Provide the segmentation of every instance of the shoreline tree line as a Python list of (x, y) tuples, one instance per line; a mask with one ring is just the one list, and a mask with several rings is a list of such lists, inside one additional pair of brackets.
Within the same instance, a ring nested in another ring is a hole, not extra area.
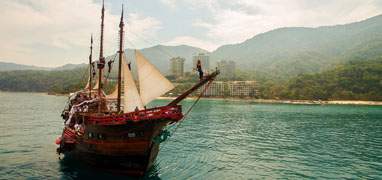
[[(260, 73), (252, 71), (238, 71), (234, 79), (221, 79), (224, 80), (253, 80), (257, 81), (259, 94), (256, 98), (267, 99), (309, 100), (365, 100), (382, 101), (382, 56), (381, 58), (370, 60), (355, 60), (340, 64), (328, 70), (317, 73), (305, 73), (295, 76), (282, 78), (276, 77), (271, 72), (267, 73)], [(84, 87), (88, 78), (87, 75), (87, 68), (81, 67), (76, 69), (57, 71), (33, 70), (5, 71), (0, 72), (0, 91), (33, 92), (45, 92), (53, 94), (65, 94), (76, 91)], [(179, 80), (169, 77), (177, 87), (171, 92), (175, 95), (182, 92), (191, 86), (197, 79), (195, 74), (188, 73), (185, 78)], [(106, 88), (108, 92), (112, 91), (114, 82), (111, 80)], [(112, 72), (110, 77), (115, 78), (115, 73)]]

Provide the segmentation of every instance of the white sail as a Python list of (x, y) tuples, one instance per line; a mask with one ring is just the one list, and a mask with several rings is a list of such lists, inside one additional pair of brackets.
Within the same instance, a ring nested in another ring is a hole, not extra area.
[(86, 90), (89, 89), (90, 83), (90, 76), (87, 81), (87, 84), (86, 84), (84, 89)]
[(137, 108), (139, 109), (143, 109), (143, 105), (135, 83), (130, 70), (124, 56), (123, 55), (122, 62), (124, 87), (124, 103), (123, 101), (124, 107), (124, 111), (125, 113), (133, 111)]
[[(99, 78), (98, 80), (99, 76), (97, 76), (95, 77), (96, 85), (95, 83), (94, 87), (92, 87), (93, 90), (97, 90), (99, 87)], [(101, 81), (104, 83), (105, 83), (105, 79), (103, 76)], [(103, 75), (103, 71), (102, 69), (102, 73)]]
[(117, 99), (118, 97), (118, 84), (116, 84), (114, 88), (115, 88), (111, 94), (107, 95), (106, 96), (107, 99)]
[[(90, 82), (91, 84), (90, 80), (91, 78), (90, 77), (91, 75), (88, 76), (87, 84), (86, 84), (84, 89), (86, 90), (90, 90), (89, 88), (90, 86)], [(89, 69), (87, 70), (91, 69), (91, 65), (89, 65)]]
[(99, 82), (97, 77), (96, 83), (93, 88), (95, 90), (99, 88)]
[(135, 53), (137, 66), (139, 85), (140, 91), (140, 95), (143, 105), (145, 105), (149, 103), (156, 98), (164, 94), (174, 88), (174, 85), (161, 74), (159, 70), (148, 61), (140, 52), (136, 50)]

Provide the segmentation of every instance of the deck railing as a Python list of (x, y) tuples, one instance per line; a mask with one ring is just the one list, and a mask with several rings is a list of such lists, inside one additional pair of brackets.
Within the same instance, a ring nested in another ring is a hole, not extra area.
[(129, 121), (135, 122), (144, 121), (152, 121), (164, 119), (167, 119), (175, 122), (181, 120), (183, 116), (180, 104), (175, 106), (165, 106), (148, 109), (135, 111), (127, 113), (119, 114), (99, 115), (93, 114), (95, 115), (90, 115), (86, 118), (85, 123), (88, 124), (123, 124)]

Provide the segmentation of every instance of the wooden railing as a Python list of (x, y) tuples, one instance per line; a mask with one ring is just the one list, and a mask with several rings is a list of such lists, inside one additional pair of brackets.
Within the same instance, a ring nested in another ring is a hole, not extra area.
[(180, 104), (175, 106), (165, 106), (159, 107), (143, 110), (136, 111), (122, 114), (98, 115), (89, 115), (86, 119), (85, 123), (88, 124), (123, 124), (129, 121), (135, 122), (144, 121), (152, 121), (164, 119), (167, 119), (175, 122), (181, 120), (183, 116)]

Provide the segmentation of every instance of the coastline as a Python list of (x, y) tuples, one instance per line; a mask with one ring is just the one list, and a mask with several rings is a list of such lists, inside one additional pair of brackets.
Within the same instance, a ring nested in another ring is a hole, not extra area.
[[(287, 104), (308, 105), (365, 105), (378, 106), (382, 106), (382, 101), (372, 101), (352, 100), (330, 100), (326, 101), (312, 100), (285, 100), (267, 99), (263, 99), (243, 98), (225, 98), (211, 97), (213, 98), (207, 97), (203, 97), (203, 99), (212, 100), (234, 101), (242, 101), (258, 103), (267, 104)], [(156, 99), (168, 100), (172, 100), (176, 98), (174, 97), (160, 97)], [(185, 99), (192, 100), (196, 99), (196, 97), (189, 97)]]
[[(208, 100), (230, 101), (241, 101), (257, 103), (264, 104), (286, 104), (307, 105), (355, 105), (376, 106), (382, 106), (382, 101), (374, 101), (352, 100), (330, 100), (326, 101), (312, 100), (287, 100), (265, 99), (243, 98), (233, 98), (207, 97), (202, 97), (203, 99)], [(70, 94), (51, 93), (37, 92), (35, 93), (40, 93), (48, 95), (59, 96), (67, 96)], [(159, 97), (156, 99), (163, 100), (171, 100), (175, 99), (175, 97), (171, 97), (161, 96), (163, 97)], [(197, 98), (195, 97), (188, 97), (185, 99), (190, 100), (194, 100)], [(0, 91), (1, 92), (11, 92), (9, 91)], [(29, 92), (19, 92), (22, 93), (31, 93)]]

